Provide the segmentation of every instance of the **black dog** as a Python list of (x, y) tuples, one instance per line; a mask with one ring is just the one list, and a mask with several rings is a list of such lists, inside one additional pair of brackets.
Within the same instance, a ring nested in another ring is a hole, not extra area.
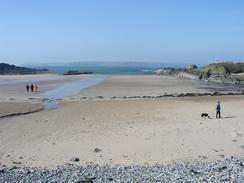
[(211, 117), (207, 114), (209, 113), (203, 113), (202, 112), (201, 117), (208, 118), (209, 118)]

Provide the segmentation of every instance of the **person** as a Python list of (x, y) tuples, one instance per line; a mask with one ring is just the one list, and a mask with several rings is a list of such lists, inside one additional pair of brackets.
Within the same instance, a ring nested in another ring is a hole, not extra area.
[(38, 90), (38, 88), (37, 84), (35, 84), (34, 89), (37, 93)]
[(29, 85), (27, 83), (26, 88), (27, 92), (29, 92)]
[(216, 108), (216, 118), (221, 118), (221, 111), (220, 113), (221, 109), (220, 102), (218, 101)]
[(32, 83), (30, 87), (31, 88), (31, 92), (35, 91), (34, 90), (34, 85)]

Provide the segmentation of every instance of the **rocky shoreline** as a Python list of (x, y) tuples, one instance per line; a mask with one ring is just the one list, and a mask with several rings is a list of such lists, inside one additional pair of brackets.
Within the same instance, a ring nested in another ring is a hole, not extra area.
[(13, 167), (5, 166), (0, 164), (0, 182), (4, 183), (19, 182), (66, 182), (87, 183), (91, 183), (95, 182), (99, 183), (110, 182), (244, 182), (244, 158), (234, 157), (224, 159), (212, 162), (204, 159), (191, 162), (175, 163), (167, 165), (133, 165), (129, 166), (89, 165), (81, 166), (77, 163), (60, 166), (54, 169), (24, 167), (11, 166)]
[[(160, 98), (164, 98), (175, 97), (173, 98), (182, 97), (192, 97), (209, 96), (239, 96), (244, 95), (244, 91), (242, 92), (225, 92), (227, 93), (222, 92), (218, 92), (200, 93), (189, 93), (171, 94), (167, 94), (167, 93), (160, 95), (152, 95), (134, 96), (114, 96), (110, 98), (112, 99), (147, 99)], [(104, 99), (107, 97), (102, 96), (90, 97), (83, 96), (79, 99), (82, 100), (93, 100), (100, 99)], [(71, 98), (69, 99), (73, 99), (75, 98)]]

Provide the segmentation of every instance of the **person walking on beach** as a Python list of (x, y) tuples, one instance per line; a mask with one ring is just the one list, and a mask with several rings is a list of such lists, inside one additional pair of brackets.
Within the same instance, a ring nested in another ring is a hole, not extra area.
[(220, 113), (221, 109), (220, 102), (218, 101), (216, 108), (216, 118), (221, 118), (221, 111)]
[(26, 91), (29, 92), (29, 88), (30, 88), (28, 84), (26, 86)]
[(36, 83), (34, 86), (35, 93), (36, 92), (38, 91), (38, 87)]
[(31, 88), (31, 92), (35, 91), (34, 90), (34, 85), (32, 83), (30, 87)]

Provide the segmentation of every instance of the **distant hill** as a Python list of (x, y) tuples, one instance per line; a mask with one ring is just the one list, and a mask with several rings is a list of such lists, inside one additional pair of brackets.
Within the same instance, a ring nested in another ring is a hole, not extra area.
[(0, 63), (0, 74), (2, 75), (6, 75), (10, 74), (8, 75), (17, 74), (39, 74), (46, 73), (49, 71), (46, 69), (34, 69), (22, 67), (17, 67), (19, 66), (12, 65), (5, 63)]

